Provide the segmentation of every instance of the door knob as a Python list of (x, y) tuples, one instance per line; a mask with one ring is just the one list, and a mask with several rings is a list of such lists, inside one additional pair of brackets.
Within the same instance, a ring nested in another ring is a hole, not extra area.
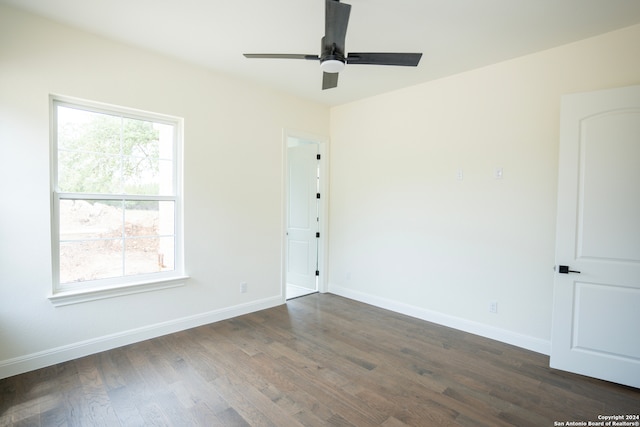
[(559, 273), (564, 274), (572, 273), (576, 273), (580, 274), (582, 272), (574, 270), (570, 270), (570, 267), (565, 265), (559, 265)]

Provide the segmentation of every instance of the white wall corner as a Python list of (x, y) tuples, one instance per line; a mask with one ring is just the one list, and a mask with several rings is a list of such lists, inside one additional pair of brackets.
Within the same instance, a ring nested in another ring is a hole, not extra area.
[(172, 320), (122, 332), (70, 344), (6, 360), (0, 360), (0, 379), (5, 378), (100, 352), (200, 326), (274, 307), (284, 304), (283, 297), (279, 295), (264, 299)]
[(329, 292), (334, 294), (395, 312), (466, 332), (505, 343), (546, 355), (550, 354), (551, 342), (544, 340), (461, 318), (403, 303), (343, 287), (329, 283)]

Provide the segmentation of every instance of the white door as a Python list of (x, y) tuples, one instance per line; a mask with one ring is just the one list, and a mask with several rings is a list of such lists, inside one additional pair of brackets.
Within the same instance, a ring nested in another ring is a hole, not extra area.
[(556, 249), (551, 360), (551, 367), (640, 388), (640, 86), (624, 88), (564, 96), (562, 102)]
[(287, 158), (288, 164), (287, 243), (286, 278), (288, 299), (317, 291), (318, 249), (319, 217), (319, 205), (317, 195), (319, 191), (318, 168), (318, 143), (302, 143), (294, 142), (288, 149)]

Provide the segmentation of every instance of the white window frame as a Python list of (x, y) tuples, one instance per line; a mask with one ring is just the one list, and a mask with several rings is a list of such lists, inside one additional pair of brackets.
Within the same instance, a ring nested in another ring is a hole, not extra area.
[[(49, 300), (56, 306), (60, 306), (130, 294), (182, 286), (187, 278), (184, 267), (183, 214), (182, 182), (183, 178), (182, 164), (183, 152), (183, 119), (176, 117), (58, 95), (50, 95), (51, 185), (51, 214), (53, 287)], [(174, 194), (169, 196), (154, 196), (119, 194), (69, 193), (62, 192), (57, 188), (58, 176), (57, 105), (93, 112), (128, 118), (172, 125), (174, 127), (173, 182)], [(60, 217), (59, 212), (60, 200), (93, 199), (171, 201), (175, 202), (174, 233), (174, 245), (175, 257), (173, 270), (130, 276), (124, 276), (79, 282), (60, 284)]]

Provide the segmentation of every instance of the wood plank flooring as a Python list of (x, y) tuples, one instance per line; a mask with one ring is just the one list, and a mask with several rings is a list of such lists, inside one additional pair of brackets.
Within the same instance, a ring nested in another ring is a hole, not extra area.
[(0, 381), (0, 426), (388, 426), (552, 426), (569, 421), (598, 421), (598, 415), (638, 414), (640, 410), (640, 390), (549, 369), (546, 356), (328, 294), (316, 294), (289, 301), (286, 305), (108, 351), (6, 379)]

